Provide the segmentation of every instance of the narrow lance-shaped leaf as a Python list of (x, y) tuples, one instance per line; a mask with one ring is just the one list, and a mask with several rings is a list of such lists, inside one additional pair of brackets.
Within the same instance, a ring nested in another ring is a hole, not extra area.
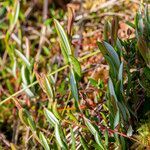
[(57, 109), (57, 102), (55, 101), (52, 106), (52, 110), (55, 116), (60, 120), (62, 119), (62, 118)]
[(118, 55), (121, 59), (121, 57), (123, 54), (122, 55), (123, 51), (123, 47), (121, 43), (120, 39), (117, 38), (116, 43), (116, 47), (118, 51)]
[(80, 134), (80, 141), (84, 150), (89, 150), (88, 146), (88, 142), (87, 144), (85, 140)]
[(108, 130), (105, 130), (104, 134), (105, 140), (105, 146), (108, 147), (109, 141), (108, 142), (109, 137), (108, 134)]
[(21, 73), (22, 81), (25, 85), (28, 85), (30, 82), (29, 76), (30, 76), (29, 72), (24, 64), (21, 69)]
[(45, 150), (50, 150), (50, 148), (48, 144), (47, 140), (42, 132), (40, 132), (39, 135), (39, 137), (43, 147), (44, 147)]
[(28, 127), (29, 126), (33, 134), (33, 137), (40, 143), (41, 143), (36, 133), (36, 126), (34, 121), (33, 120), (33, 119), (27, 110), (23, 108), (22, 108), (20, 109), (19, 110), (19, 117), (22, 123)]
[(16, 1), (15, 10), (15, 14), (13, 20), (13, 24), (15, 24), (17, 22), (19, 14), (20, 8), (20, 2), (18, 1)]
[[(97, 44), (99, 48), (106, 60), (109, 64), (112, 70), (114, 75), (115, 74), (116, 74), (118, 70), (120, 65), (120, 61), (118, 55), (111, 45), (106, 42), (100, 43), (102, 42), (97, 42)], [(115, 67), (116, 68), (115, 69), (113, 68)], [(112, 66), (114, 66), (114, 67), (111, 67)]]
[(108, 83), (110, 95), (113, 96), (116, 102), (118, 101), (116, 96), (113, 84), (111, 78), (110, 78)]
[(111, 58), (107, 55), (106, 54), (105, 58), (107, 62), (108, 63), (110, 68), (109, 73), (110, 77), (114, 80), (112, 81), (116, 81), (116, 80), (118, 73), (116, 68)]
[(116, 67), (119, 68), (120, 64), (120, 61), (117, 53), (111, 45), (106, 42), (103, 42), (103, 44), (107, 50), (108, 55), (113, 59), (113, 63), (114, 62)]
[(120, 66), (118, 75), (118, 79), (121, 83), (121, 85), (120, 89), (123, 93), (123, 61)]
[(77, 83), (76, 81), (74, 72), (72, 68), (70, 70), (70, 82), (72, 94), (76, 102), (76, 106), (78, 106), (78, 102), (79, 98), (78, 94)]
[(70, 62), (73, 66), (74, 71), (76, 72), (79, 77), (81, 77), (82, 73), (81, 74), (82, 70), (81, 72), (81, 66), (79, 62), (75, 57), (71, 56), (70, 55), (70, 60), (71, 58)]
[(72, 143), (71, 150), (76, 150), (76, 142), (74, 133), (72, 127), (70, 126), (71, 135), (71, 139)]
[(51, 84), (49, 80), (45, 74), (44, 79), (44, 85), (45, 91), (47, 94), (49, 98), (54, 99), (54, 92)]
[(35, 131), (36, 130), (36, 126), (34, 121), (33, 120), (33, 119), (27, 110), (24, 109), (24, 112), (28, 123), (32, 131)]
[(60, 44), (62, 52), (62, 53), (64, 56), (65, 61), (68, 62), (69, 60), (68, 61), (69, 55), (73, 54), (72, 53), (70, 43), (66, 34), (63, 28), (60, 24), (55, 18), (54, 21), (55, 25), (57, 32), (57, 33), (59, 37)]
[(29, 97), (34, 97), (34, 95), (32, 91), (31, 92), (30, 88), (28, 88), (26, 84), (22, 83), (23, 90), (24, 88), (26, 93)]
[(102, 150), (106, 150), (105, 149), (103, 145), (102, 141), (97, 131), (96, 134), (94, 136), (97, 143), (99, 145)]
[(94, 136), (96, 143), (100, 146), (102, 150), (106, 150), (105, 149), (102, 142), (97, 130), (95, 128), (87, 118), (84, 118), (85, 123), (88, 128), (90, 131)]
[(34, 121), (33, 120), (33, 119), (27, 110), (23, 108), (22, 107), (19, 111), (19, 115), (21, 122), (27, 126), (30, 126), (31, 130), (34, 131), (36, 130), (36, 126)]
[(23, 118), (24, 114), (23, 113), (24, 109), (22, 107), (20, 110), (19, 108), (19, 113), (18, 114), (21, 121), (24, 125), (28, 126), (28, 125), (27, 121)]
[(44, 112), (47, 119), (54, 127), (56, 124), (59, 125), (59, 121), (58, 120), (52, 112), (45, 108)]
[(57, 142), (61, 148), (66, 149), (64, 150), (68, 150), (67, 149), (66, 145), (61, 138), (59, 127), (59, 125), (55, 124), (55, 137), (57, 141)]
[(21, 70), (22, 84), (23, 88), (27, 88), (25, 90), (26, 94), (30, 97), (34, 97), (34, 95), (32, 91), (30, 90), (31, 89), (26, 87), (30, 84), (30, 76), (29, 78), (30, 74), (30, 73), (28, 69), (24, 64), (21, 69)]
[(15, 49), (16, 54), (20, 57), (25, 64), (29, 67), (31, 66), (30, 62), (28, 60), (20, 51), (16, 50)]
[(90, 122), (87, 118), (84, 118), (85, 123), (88, 128), (93, 135), (95, 135), (96, 131), (97, 132), (95, 128)]
[(143, 29), (144, 31), (143, 24), (142, 14), (139, 10), (138, 17), (138, 26), (139, 34), (143, 34)]
[[(11, 23), (10, 30), (13, 30), (14, 27), (17, 22), (19, 16), (20, 6), (20, 2), (17, 0), (16, 1), (14, 4), (14, 12), (12, 13), (14, 13), (12, 17)], [(9, 33), (8, 32), (8, 34), (9, 34)]]
[(120, 114), (119, 109), (116, 113), (114, 120), (114, 130), (116, 128), (119, 123), (120, 119)]
[(100, 50), (103, 55), (103, 56), (107, 55), (107, 51), (103, 44), (101, 42), (97, 42), (97, 44)]

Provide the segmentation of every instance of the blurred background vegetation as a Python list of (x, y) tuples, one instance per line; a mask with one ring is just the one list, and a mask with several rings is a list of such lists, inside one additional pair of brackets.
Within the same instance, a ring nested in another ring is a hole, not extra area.
[(101, 150), (114, 149), (118, 150), (135, 149), (139, 150), (150, 149), (150, 25), (149, 0), (62, 0), (6, 0), (0, 2), (0, 149), (4, 150), (10, 149), (14, 150), (25, 149), (43, 149), (47, 150), (52, 149), (69, 149), (76, 150), (81, 149), (90, 150), (94, 149)]

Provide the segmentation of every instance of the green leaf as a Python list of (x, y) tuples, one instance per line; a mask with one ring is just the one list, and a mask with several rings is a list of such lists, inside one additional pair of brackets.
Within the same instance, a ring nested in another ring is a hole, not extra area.
[(112, 59), (115, 64), (115, 65), (118, 69), (120, 65), (120, 61), (117, 53), (111, 45), (106, 42), (103, 42), (103, 44), (107, 50), (107, 53)]
[(110, 70), (110, 77), (115, 81), (117, 77), (117, 71), (115, 66), (112, 60), (109, 56), (105, 55), (105, 58), (108, 64), (109, 64)]
[(48, 144), (47, 140), (42, 132), (40, 132), (39, 135), (40, 140), (45, 150), (50, 150), (50, 148)]
[(44, 113), (48, 121), (54, 126), (57, 124), (58, 125), (59, 125), (59, 121), (58, 120), (52, 112), (45, 108), (44, 111)]
[(55, 27), (57, 31), (57, 33), (59, 37), (60, 45), (62, 53), (66, 62), (69, 62), (68, 58), (70, 57), (68, 56), (72, 54), (70, 43), (66, 34), (63, 28), (60, 24), (56, 19), (54, 19)]
[(62, 118), (57, 109), (57, 102), (55, 101), (52, 106), (52, 109), (55, 116), (60, 120), (62, 119)]
[(23, 88), (27, 88), (25, 90), (26, 94), (30, 97), (34, 97), (34, 95), (32, 91), (30, 90), (31, 89), (26, 87), (30, 84), (30, 73), (28, 69), (24, 64), (21, 69), (21, 73), (22, 83)]
[(14, 13), (13, 11), (14, 14), (10, 17), (12, 18), (10, 24), (11, 22), (10, 26), (10, 31), (8, 32), (6, 33), (9, 34), (11, 33), (9, 32), (12, 31), (15, 26), (15, 25), (17, 22), (19, 16), (20, 6), (20, 2), (18, 1), (17, 0), (14, 4), (14, 11), (13, 9)]
[(18, 19), (20, 8), (20, 2), (18, 1), (16, 1), (15, 10), (15, 14), (13, 20), (13, 24), (17, 24), (16, 23)]
[(21, 69), (21, 72), (22, 82), (26, 85), (30, 84), (30, 82), (29, 75), (30, 77), (29, 70), (26, 68), (27, 67), (23, 65)]
[(117, 103), (118, 103), (119, 110), (120, 110), (125, 121), (126, 119), (126, 122), (128, 118), (127, 117), (126, 108), (124, 104), (118, 101)]
[(33, 120), (33, 119), (27, 110), (23, 108), (22, 108), (20, 109), (19, 110), (19, 115), (21, 122), (27, 126), (31, 126), (30, 127), (32, 131), (36, 131), (36, 126), (34, 121)]
[(119, 68), (118, 80), (121, 81), (123, 80), (123, 62), (122, 62)]
[(76, 142), (74, 133), (72, 127), (70, 126), (71, 137), (72, 143), (71, 150), (76, 150)]
[(139, 11), (138, 16), (138, 25), (137, 23), (138, 27), (137, 25), (138, 29), (137, 27), (139, 35), (143, 34), (144, 27), (143, 29), (144, 26), (143, 25), (142, 13)]
[(109, 141), (108, 142), (109, 137), (108, 134), (108, 130), (105, 130), (104, 134), (105, 140), (105, 146), (108, 147)]
[(120, 64), (119, 56), (118, 55), (114, 49), (111, 45), (105, 42), (102, 43), (98, 42), (97, 43), (99, 48), (106, 60), (108, 62), (110, 66), (111, 71), (113, 75), (113, 77), (117, 77), (116, 76), (118, 73), (117, 72), (119, 68)]
[(88, 128), (93, 135), (95, 135), (96, 131), (97, 132), (95, 128), (87, 118), (84, 118), (85, 123)]
[(116, 46), (119, 58), (120, 57), (121, 59), (121, 57), (123, 54), (122, 55), (123, 51), (123, 45), (121, 43), (120, 39), (117, 38), (116, 42)]
[(117, 98), (117, 96), (116, 96), (113, 84), (111, 78), (109, 78), (108, 84), (110, 95), (113, 96), (116, 102), (118, 101)]
[(32, 117), (26, 109), (24, 109), (24, 112), (28, 123), (32, 131), (36, 131), (36, 127), (35, 122), (34, 122)]
[(16, 53), (22, 60), (27, 66), (28, 67), (32, 66), (31, 65), (27, 58), (19, 51), (17, 50), (15, 50)]
[(29, 86), (23, 83), (22, 84), (23, 89), (25, 89), (25, 93), (30, 97), (34, 97), (34, 95), (32, 91), (31, 92), (30, 88), (26, 87)]
[(55, 124), (55, 136), (56, 140), (60, 147), (66, 150), (67, 150), (66, 144), (65, 144), (61, 138), (59, 127), (59, 125), (57, 124)]
[(74, 72), (72, 68), (70, 70), (70, 79), (71, 91), (73, 96), (76, 101), (76, 105), (78, 105), (78, 99), (79, 101), (78, 92), (77, 85)]
[(88, 119), (84, 117), (84, 120), (86, 125), (92, 134), (93, 134), (95, 139), (97, 143), (101, 148), (103, 150), (105, 149), (101, 141), (101, 139), (98, 133), (98, 132)]
[(74, 70), (80, 78), (82, 75), (81, 66), (79, 62), (74, 56), (70, 56), (69, 58), (71, 59), (70, 62), (72, 65)]
[(120, 91), (123, 92), (123, 61), (120, 66), (118, 76), (118, 80), (119, 80), (121, 84), (120, 87)]
[(44, 79), (44, 84), (45, 90), (49, 98), (54, 99), (54, 92), (51, 84), (49, 80), (45, 74)]
[(120, 119), (120, 114), (119, 109), (116, 113), (114, 120), (114, 130), (116, 128), (119, 123)]
[(101, 42), (97, 42), (97, 44), (100, 50), (103, 55), (103, 56), (107, 55), (107, 51), (103, 44)]
[(97, 131), (94, 136), (97, 143), (100, 147), (102, 150), (106, 150), (105, 149), (103, 145), (102, 141)]
[(24, 111), (24, 108), (20, 108), (22, 109), (19, 109), (19, 113), (18, 114), (21, 121), (24, 125), (28, 126), (28, 124), (26, 118), (24, 118), (24, 113), (23, 115)]
[(89, 150), (88, 146), (88, 142), (87, 144), (85, 140), (80, 134), (80, 141), (82, 146), (84, 150)]

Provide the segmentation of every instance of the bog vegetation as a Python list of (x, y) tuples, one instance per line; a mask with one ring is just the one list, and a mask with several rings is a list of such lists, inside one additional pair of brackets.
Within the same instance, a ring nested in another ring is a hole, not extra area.
[[(75, 32), (73, 21), (75, 22), (75, 10), (79, 4), (69, 5), (66, 18), (65, 11), (52, 5), (49, 10), (47, 1), (45, 0), (43, 6), (44, 17), (40, 16), (37, 11), (32, 12), (33, 6), (28, 7), (27, 1), (7, 0), (0, 3), (0, 67), (0, 143), (1, 149), (43, 149), (48, 150), (53, 149), (76, 150), (81, 149), (90, 150), (95, 149), (99, 150), (116, 149), (122, 150), (131, 149), (150, 149), (150, 51), (150, 20), (149, 7), (148, 3), (139, 3), (137, 12), (135, 13), (134, 20), (130, 19), (125, 22), (128, 27), (127, 34), (128, 38), (122, 38), (118, 35), (120, 27), (121, 17), (113, 14), (113, 17), (105, 19), (102, 29), (102, 39), (96, 38), (96, 50), (79, 51), (82, 47), (82, 40), (78, 43), (73, 43)], [(102, 64), (105, 66), (104, 72), (106, 77), (102, 78), (98, 76), (94, 78), (96, 67)], [(89, 65), (84, 65), (90, 63), (90, 58), (96, 59), (100, 54), (101, 60), (97, 61), (95, 66)], [(87, 20), (96, 18), (92, 11), (92, 15)], [(50, 12), (51, 18), (44, 14)], [(89, 70), (93, 73), (88, 75)], [(68, 21), (67, 26), (64, 22)]]

